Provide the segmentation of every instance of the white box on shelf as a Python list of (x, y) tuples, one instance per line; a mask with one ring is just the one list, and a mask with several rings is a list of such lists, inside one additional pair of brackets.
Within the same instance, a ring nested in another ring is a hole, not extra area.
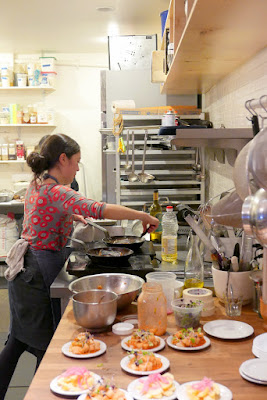
[(56, 58), (54, 57), (40, 57), (41, 67), (41, 71), (44, 72), (55, 72), (56, 68), (55, 64)]

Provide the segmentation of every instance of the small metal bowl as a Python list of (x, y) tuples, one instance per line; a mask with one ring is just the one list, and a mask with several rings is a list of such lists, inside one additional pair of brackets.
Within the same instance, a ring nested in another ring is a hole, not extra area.
[(107, 330), (110, 325), (112, 325), (116, 317), (117, 311), (117, 301), (118, 297), (116, 293), (110, 291), (102, 290), (94, 289), (96, 290), (90, 290), (77, 293), (72, 296), (73, 308), (74, 316), (78, 324), (94, 332), (99, 332)]
[(83, 291), (95, 289), (101, 289), (110, 291), (115, 292), (118, 296), (117, 307), (118, 305), (118, 310), (122, 309), (130, 305), (135, 299), (140, 292), (143, 284), (144, 284), (144, 280), (140, 277), (134, 275), (122, 273), (107, 273), (103, 274), (96, 274), (79, 278), (70, 283), (69, 290), (74, 293), (78, 293)]

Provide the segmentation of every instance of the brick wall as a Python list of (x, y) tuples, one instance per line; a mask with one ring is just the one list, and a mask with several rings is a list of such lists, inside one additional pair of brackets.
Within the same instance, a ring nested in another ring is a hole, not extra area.
[[(209, 113), (209, 118), (213, 123), (215, 128), (219, 128), (222, 124), (227, 128), (246, 128), (251, 127), (251, 122), (246, 119), (249, 114), (245, 107), (246, 100), (254, 98), (257, 99), (263, 95), (267, 95), (267, 48), (266, 48), (240, 67), (226, 77), (203, 96), (204, 111)], [(207, 186), (206, 194), (208, 199), (216, 195), (233, 187), (232, 175), (233, 163), (236, 153), (234, 150), (228, 150), (224, 153), (221, 149), (206, 149), (206, 156)]]

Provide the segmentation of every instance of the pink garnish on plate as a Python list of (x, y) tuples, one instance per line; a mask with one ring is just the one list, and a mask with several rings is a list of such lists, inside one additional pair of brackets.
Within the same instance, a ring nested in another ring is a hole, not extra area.
[(204, 377), (201, 381), (194, 383), (191, 385), (192, 389), (200, 391), (204, 391), (207, 387), (211, 390), (214, 382), (210, 379), (206, 377)]
[(144, 393), (148, 392), (150, 388), (156, 389), (160, 387), (160, 381), (166, 384), (169, 382), (167, 378), (158, 373), (157, 373), (149, 375), (146, 379), (142, 379), (142, 377), (139, 381), (144, 384), (143, 388), (142, 389), (142, 393)]
[(66, 377), (73, 375), (83, 375), (88, 372), (90, 372), (84, 367), (70, 367), (64, 372), (59, 376)]

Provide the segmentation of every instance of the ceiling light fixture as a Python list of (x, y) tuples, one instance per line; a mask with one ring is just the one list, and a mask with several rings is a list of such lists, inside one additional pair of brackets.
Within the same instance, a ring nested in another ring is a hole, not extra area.
[(114, 11), (114, 7), (104, 6), (100, 7), (97, 7), (96, 10), (102, 12), (109, 12)]

